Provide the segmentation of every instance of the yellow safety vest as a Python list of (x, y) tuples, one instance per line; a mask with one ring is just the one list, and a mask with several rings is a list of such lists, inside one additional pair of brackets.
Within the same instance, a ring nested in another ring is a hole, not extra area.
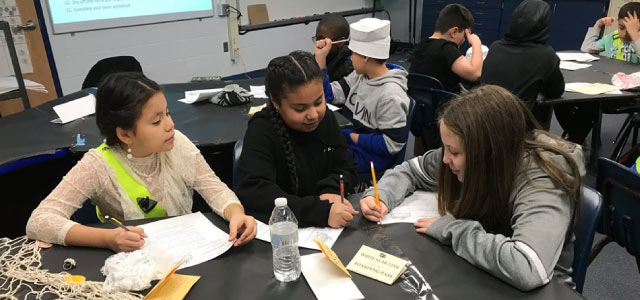
[[(138, 202), (138, 198), (143, 198), (147, 197), (153, 199), (145, 186), (137, 181), (126, 171), (110, 149), (106, 143), (102, 143), (97, 149), (97, 150), (114, 171), (119, 183), (123, 188), (131, 200), (144, 216), (146, 218), (151, 218), (164, 217), (168, 216), (167, 212), (157, 202), (153, 209), (146, 213), (141, 209)], [(96, 206), (96, 213), (101, 222), (106, 222), (102, 215), (98, 206)]]

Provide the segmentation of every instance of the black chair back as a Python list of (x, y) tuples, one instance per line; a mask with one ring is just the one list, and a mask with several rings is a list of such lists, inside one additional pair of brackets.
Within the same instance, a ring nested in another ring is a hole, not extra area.
[(604, 201), (601, 219), (598, 228), (598, 232), (607, 235), (608, 239), (615, 242), (628, 251), (631, 255), (635, 257), (640, 271), (640, 175), (627, 167), (609, 159), (601, 157), (598, 161), (597, 190), (602, 194)]
[(118, 56), (116, 57), (111, 57), (100, 60), (91, 68), (82, 84), (82, 89), (93, 87), (97, 87), (105, 76), (112, 73), (123, 72), (143, 72), (141, 65), (133, 56)]
[(579, 212), (576, 222), (574, 248), (574, 254), (572, 266), (573, 272), (572, 276), (573, 280), (576, 285), (576, 290), (580, 293), (582, 293), (587, 267), (589, 266), (591, 249), (601, 212), (602, 204), (603, 200), (601, 194), (595, 190), (586, 186), (582, 186), (581, 191), (581, 198)]

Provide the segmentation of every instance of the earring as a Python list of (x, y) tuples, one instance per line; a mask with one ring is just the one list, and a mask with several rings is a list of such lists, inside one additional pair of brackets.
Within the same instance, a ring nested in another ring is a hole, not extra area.
[(132, 157), (133, 157), (131, 153), (132, 151), (130, 147), (128, 145), (127, 153), (128, 151), (127, 158), (128, 159), (132, 159)]

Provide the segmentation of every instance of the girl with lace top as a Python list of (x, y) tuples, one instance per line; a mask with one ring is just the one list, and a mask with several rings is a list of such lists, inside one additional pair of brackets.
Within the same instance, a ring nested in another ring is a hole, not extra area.
[(239, 162), (239, 183), (236, 192), (244, 205), (256, 218), (266, 223), (274, 207), (274, 198), (283, 197), (288, 198), (288, 205), (294, 213), (301, 226), (332, 227), (345, 227), (357, 213), (348, 201), (341, 202), (339, 175), (343, 175), (345, 186), (345, 192), (352, 192), (358, 182), (356, 161), (350, 152), (333, 113), (327, 109), (323, 92), (322, 73), (311, 54), (303, 51), (295, 51), (288, 55), (275, 58), (270, 61), (265, 73), (265, 87), (270, 99), (268, 106), (253, 116), (249, 122), (245, 135), (242, 153)]
[(193, 189), (199, 192), (213, 211), (229, 222), (230, 240), (238, 247), (256, 236), (256, 223), (253, 217), (245, 215), (243, 207), (233, 192), (216, 176), (194, 144), (185, 136), (175, 129), (167, 107), (167, 102), (158, 84), (139, 73), (117, 73), (107, 76), (99, 87), (96, 99), (96, 121), (101, 133), (107, 138), (99, 148), (89, 150), (83, 157), (67, 174), (59, 184), (40, 204), (33, 212), (28, 221), (26, 231), (29, 238), (58, 244), (108, 248), (116, 252), (136, 250), (143, 246), (146, 235), (141, 227), (128, 226), (129, 232), (119, 228), (111, 229), (88, 227), (70, 220), (70, 216), (89, 198), (97, 207), (98, 217), (107, 215), (126, 220), (138, 219), (149, 217), (173, 216), (191, 213)]

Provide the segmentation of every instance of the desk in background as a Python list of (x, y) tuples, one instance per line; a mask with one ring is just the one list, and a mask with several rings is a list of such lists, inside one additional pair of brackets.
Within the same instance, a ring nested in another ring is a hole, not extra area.
[[(599, 104), (599, 116), (597, 121), (592, 130), (592, 137), (589, 161), (590, 167), (595, 168), (597, 159), (599, 154), (600, 144), (602, 106), (608, 102), (623, 100), (632, 100), (640, 97), (639, 93), (625, 92), (621, 94), (611, 94), (589, 95), (573, 92), (565, 92), (560, 98), (547, 100), (543, 102), (550, 105), (561, 104), (577, 104), (582, 103), (595, 102)], [(640, 71), (640, 65), (637, 65), (617, 60), (604, 57), (600, 57), (598, 61), (587, 62), (593, 66), (575, 71), (562, 70), (565, 83), (577, 82), (600, 83), (611, 84), (611, 79), (614, 74), (620, 72), (628, 74)]]
[[(332, 248), (346, 265), (363, 244), (394, 254), (390, 249), (400, 249), (414, 264), (430, 285), (440, 300), (453, 299), (560, 299), (564, 300), (583, 299), (580, 295), (557, 280), (553, 280), (547, 285), (530, 292), (522, 292), (468, 263), (454, 253), (452, 249), (423, 234), (416, 233), (412, 224), (377, 225), (358, 215), (342, 233)], [(232, 249), (217, 258), (199, 265), (178, 271), (178, 273), (202, 276), (185, 299), (316, 299), (303, 276), (293, 283), (283, 284), (274, 279), (272, 267), (272, 252), (270, 243), (254, 240), (247, 245)], [(62, 271), (62, 261), (69, 257), (76, 259), (77, 267), (70, 273), (84, 275), (90, 280), (104, 281), (104, 277), (99, 270), (103, 265), (105, 259), (114, 253), (105, 249), (55, 246), (51, 249), (42, 251), (43, 268), (56, 272)], [(399, 280), (390, 286), (357, 274), (353, 273), (353, 281), (367, 299), (416, 299), (416, 295), (405, 291), (399, 284)], [(227, 232), (228, 224), (216, 215), (209, 213), (205, 215), (213, 224)], [(359, 210), (358, 203), (360, 194), (349, 197), (355, 208)], [(300, 248), (301, 255), (319, 253), (316, 251)], [(151, 220), (128, 222), (128, 224), (141, 224)]]

